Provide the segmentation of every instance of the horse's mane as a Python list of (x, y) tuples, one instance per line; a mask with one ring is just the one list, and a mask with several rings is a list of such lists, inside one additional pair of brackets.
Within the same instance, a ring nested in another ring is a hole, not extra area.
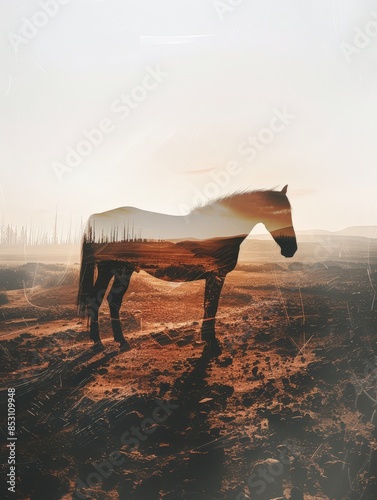
[(275, 191), (276, 187), (269, 189), (264, 189), (250, 190), (249, 188), (237, 190), (232, 193), (225, 195), (212, 199), (207, 202), (203, 204), (199, 203), (195, 205), (191, 211), (191, 213), (197, 211), (205, 209), (212, 206), (216, 204), (226, 204), (239, 197), (256, 194), (263, 194), (265, 197), (270, 198), (268, 197), (274, 198), (277, 196), (281, 195), (281, 191)]

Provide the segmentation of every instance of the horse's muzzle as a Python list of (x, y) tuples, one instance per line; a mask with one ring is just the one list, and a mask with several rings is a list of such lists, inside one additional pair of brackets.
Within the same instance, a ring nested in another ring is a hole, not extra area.
[(290, 242), (289, 245), (285, 245), (285, 247), (281, 249), (281, 255), (282, 255), (287, 258), (290, 258), (294, 256), (297, 250), (297, 244), (294, 240), (293, 242)]
[(275, 238), (275, 240), (279, 245), (281, 249), (281, 255), (288, 258), (293, 257), (297, 250), (297, 242), (295, 237), (288, 237), (285, 236), (281, 237)]
[(287, 258), (289, 258), (293, 257), (296, 252), (297, 248), (296, 250), (290, 251), (284, 251), (286, 252), (281, 251), (281, 255)]

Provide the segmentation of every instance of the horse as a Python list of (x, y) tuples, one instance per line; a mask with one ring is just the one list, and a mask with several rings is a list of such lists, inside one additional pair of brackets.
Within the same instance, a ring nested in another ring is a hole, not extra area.
[(123, 298), (128, 288), (131, 275), (142, 270), (161, 280), (187, 282), (195, 280), (205, 280), (204, 311), (201, 327), (201, 339), (204, 345), (203, 354), (212, 357), (220, 356), (222, 349), (215, 333), (215, 323), (221, 291), (227, 274), (236, 267), (241, 244), (257, 223), (263, 223), (279, 247), (283, 256), (288, 258), (293, 256), (298, 248), (291, 213), (291, 206), (287, 196), (287, 185), (281, 191), (271, 190), (242, 191), (218, 198), (202, 206), (198, 206), (186, 215), (171, 215), (152, 212), (132, 207), (123, 207), (90, 216), (84, 232), (77, 303), (79, 316), (90, 320), (90, 338), (97, 349), (104, 349), (99, 334), (98, 313), (110, 281), (114, 279), (107, 297), (111, 318), (111, 323), (114, 339), (126, 351), (131, 347), (123, 335), (119, 314)]

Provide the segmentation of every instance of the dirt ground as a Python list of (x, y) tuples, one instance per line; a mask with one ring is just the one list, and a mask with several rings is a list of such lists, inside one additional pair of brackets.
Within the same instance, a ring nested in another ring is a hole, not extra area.
[(6, 387), (16, 388), (17, 420), (17, 499), (45, 500), (64, 499), (165, 499), (322, 499), (367, 500), (377, 498), (377, 397), (376, 276), (364, 265), (329, 262), (311, 266), (241, 265), (228, 275), (220, 302), (216, 331), (224, 353), (213, 361), (201, 357), (200, 324), (203, 303), (204, 281), (186, 284), (163, 282), (143, 273), (134, 274), (122, 308), (123, 330), (133, 349), (124, 353), (112, 339), (107, 303), (100, 310), (100, 331), (106, 350), (96, 353), (88, 337), (86, 322), (75, 317), (75, 305), (77, 266), (68, 268), (74, 279), (66, 280), (57, 273), (56, 282), (6, 291), (7, 302), (0, 306), (2, 393), (1, 424), (5, 425)]

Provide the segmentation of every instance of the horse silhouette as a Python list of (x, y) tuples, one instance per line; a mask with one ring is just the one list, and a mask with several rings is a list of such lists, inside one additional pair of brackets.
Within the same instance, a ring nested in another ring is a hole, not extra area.
[(111, 322), (114, 338), (126, 351), (130, 347), (122, 332), (119, 313), (123, 297), (128, 288), (132, 273), (142, 270), (159, 279), (184, 282), (205, 279), (204, 315), (201, 327), (201, 338), (205, 343), (203, 354), (213, 356), (221, 354), (221, 347), (215, 335), (215, 321), (220, 296), (226, 275), (236, 267), (240, 245), (257, 223), (263, 223), (279, 246), (284, 257), (292, 257), (297, 249), (286, 185), (281, 191), (264, 190), (239, 192), (215, 200), (203, 206), (193, 209), (188, 215), (180, 216), (161, 214), (130, 207), (123, 207), (90, 216), (83, 237), (80, 277), (77, 303), (79, 316), (90, 318), (90, 337), (98, 348), (103, 348), (99, 335), (98, 312), (110, 281), (114, 277), (113, 283), (107, 297), (111, 316)]

